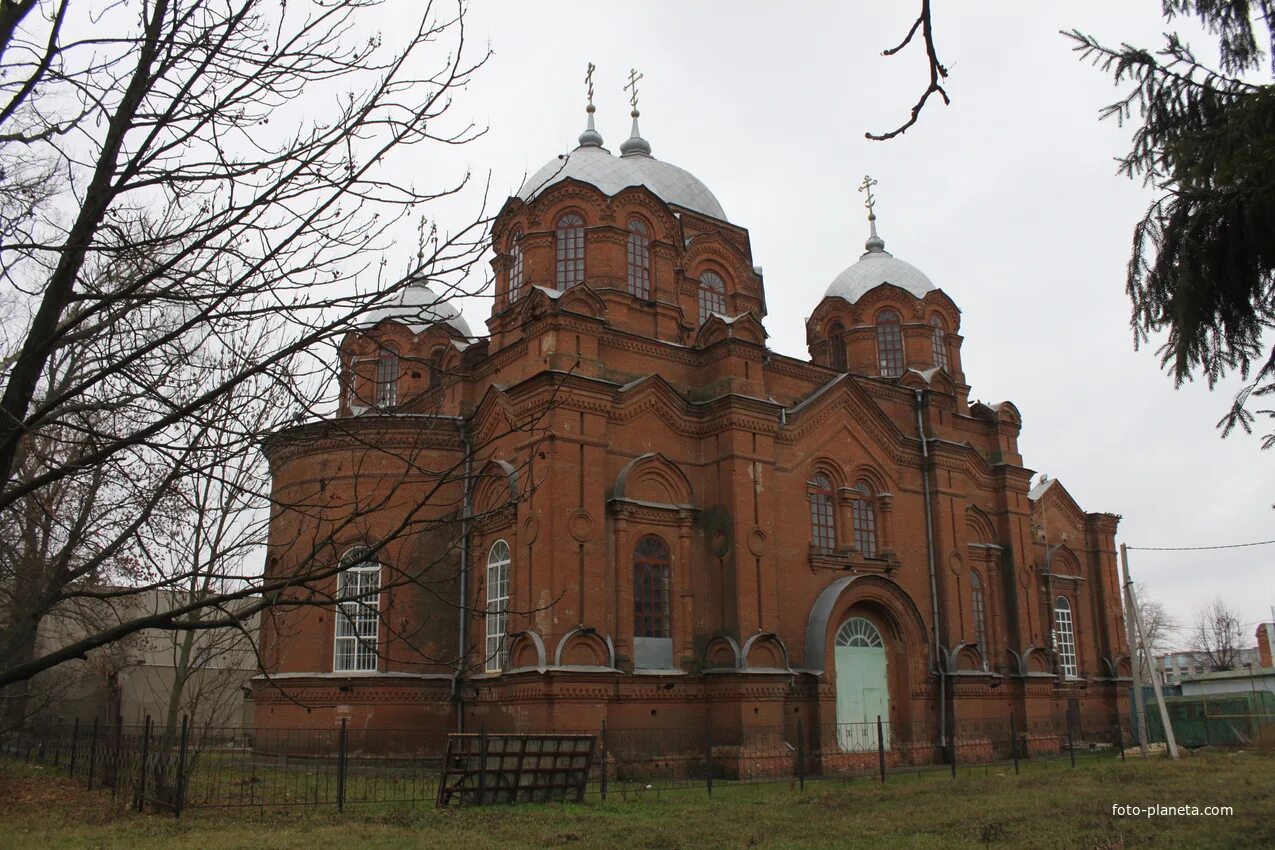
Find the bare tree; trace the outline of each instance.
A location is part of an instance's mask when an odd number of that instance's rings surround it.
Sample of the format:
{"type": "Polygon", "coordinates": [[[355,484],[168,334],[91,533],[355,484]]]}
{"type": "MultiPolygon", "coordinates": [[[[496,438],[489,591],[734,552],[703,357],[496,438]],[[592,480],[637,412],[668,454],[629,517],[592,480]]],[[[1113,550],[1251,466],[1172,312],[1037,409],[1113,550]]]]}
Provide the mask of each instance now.
{"type": "Polygon", "coordinates": [[[1172,650],[1181,630],[1181,623],[1169,613],[1162,602],[1149,596],[1145,585],[1140,585],[1138,591],[1138,605],[1148,647],[1153,656],[1162,655],[1172,650]]]}
{"type": "MultiPolygon", "coordinates": [[[[391,247],[394,224],[462,191],[470,177],[425,190],[404,179],[400,150],[463,144],[482,132],[447,115],[454,96],[486,58],[468,59],[462,6],[426,6],[387,37],[371,29],[369,15],[382,0],[229,0],[20,1],[0,3],[0,278],[18,295],[1,319],[0,524],[28,536],[6,538],[0,563],[0,687],[143,629],[202,630],[232,627],[289,592],[327,581],[341,566],[330,557],[332,524],[288,574],[255,575],[244,563],[263,521],[244,519],[271,504],[259,455],[239,479],[226,470],[279,428],[332,411],[340,341],[368,311],[393,303],[414,278],[427,277],[439,301],[481,290],[487,280],[471,272],[486,242],[486,213],[451,231],[433,226],[410,270],[397,277],[374,259],[391,247]],[[34,637],[43,618],[69,603],[87,601],[113,606],[118,618],[63,646],[36,653],[34,637]],[[200,522],[197,560],[169,557],[195,510],[200,483],[216,480],[219,499],[245,507],[233,530],[200,522]],[[163,609],[134,615],[123,599],[159,589],[181,591],[163,609]],[[204,544],[226,530],[212,550],[204,544]]],[[[399,504],[402,533],[419,533],[419,511],[399,504]]],[[[461,474],[454,468],[429,472],[448,483],[461,474]]]]}
{"type": "Polygon", "coordinates": [[[1236,668],[1244,639],[1240,619],[1236,612],[1218,597],[1199,610],[1192,626],[1192,649],[1202,655],[1212,671],[1225,671],[1236,668]]]}

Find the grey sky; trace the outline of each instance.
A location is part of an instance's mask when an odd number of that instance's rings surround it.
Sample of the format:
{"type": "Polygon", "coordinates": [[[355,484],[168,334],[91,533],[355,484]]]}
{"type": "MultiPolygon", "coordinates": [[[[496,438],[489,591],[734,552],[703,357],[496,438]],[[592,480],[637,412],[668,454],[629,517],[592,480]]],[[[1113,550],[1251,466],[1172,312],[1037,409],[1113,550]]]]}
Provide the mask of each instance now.
{"type": "MultiPolygon", "coordinates": [[[[804,321],[833,278],[861,254],[867,226],[857,187],[866,171],[878,179],[878,222],[888,250],[925,271],[962,308],[963,362],[975,399],[1013,401],[1025,416],[1020,446],[1029,467],[1060,479],[1085,509],[1123,514],[1120,539],[1132,546],[1195,546],[1275,538],[1274,490],[1256,436],[1220,439],[1215,427],[1235,385],[1209,392],[1201,382],[1177,390],[1159,369],[1153,346],[1134,352],[1123,285],[1133,225],[1151,197],[1141,186],[1115,175],[1114,158],[1127,150],[1128,131],[1097,120],[1097,110],[1118,96],[1108,75],[1079,62],[1058,30],[1078,28],[1112,43],[1161,44],[1160,1],[936,3],[939,54],[952,70],[950,108],[934,101],[907,136],[888,143],[867,142],[863,131],[892,129],[924,88],[926,69],[920,44],[889,60],[879,54],[905,33],[918,4],[909,0],[803,3],[722,2],[474,3],[467,24],[474,46],[489,40],[495,56],[456,104],[457,113],[490,126],[488,135],[462,152],[477,172],[491,171],[497,205],[546,160],[571,149],[584,125],[584,68],[594,61],[598,128],[613,151],[629,132],[624,80],[631,65],[641,70],[641,123],[654,155],[694,172],[714,192],[733,222],[750,229],[755,261],[765,269],[772,348],[804,358],[804,321]]],[[[1248,636],[1257,620],[1271,617],[1273,546],[1217,552],[1130,554],[1135,576],[1180,619],[1189,620],[1202,600],[1217,594],[1240,611],[1248,636]]],[[[472,300],[463,309],[474,328],[482,328],[488,305],[472,300]]]]}

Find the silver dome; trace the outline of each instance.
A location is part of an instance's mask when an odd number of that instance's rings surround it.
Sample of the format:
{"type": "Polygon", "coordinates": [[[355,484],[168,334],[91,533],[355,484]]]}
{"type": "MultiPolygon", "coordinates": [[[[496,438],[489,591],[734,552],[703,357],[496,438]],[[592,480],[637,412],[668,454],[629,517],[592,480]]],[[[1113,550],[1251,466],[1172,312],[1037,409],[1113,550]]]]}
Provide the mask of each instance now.
{"type": "Polygon", "coordinates": [[[440,322],[446,323],[467,338],[472,338],[471,328],[458,310],[447,299],[441,299],[422,279],[411,282],[387,302],[365,313],[358,321],[358,327],[370,329],[382,321],[389,320],[408,326],[414,333],[419,333],[440,322]]]}
{"type": "Polygon", "coordinates": [[[824,297],[839,297],[853,304],[863,295],[880,285],[887,283],[897,286],[907,291],[915,297],[922,298],[929,292],[937,289],[926,275],[914,266],[893,256],[881,247],[872,246],[858,261],[839,274],[828,288],[824,297]]]}
{"type": "Polygon", "coordinates": [[[642,153],[633,152],[618,158],[599,145],[585,144],[565,156],[552,159],[527,179],[516,195],[524,201],[529,201],[548,187],[569,178],[593,185],[609,197],[631,186],[644,186],[662,200],[723,221],[728,221],[726,214],[713,194],[702,182],[685,170],[642,153]]]}

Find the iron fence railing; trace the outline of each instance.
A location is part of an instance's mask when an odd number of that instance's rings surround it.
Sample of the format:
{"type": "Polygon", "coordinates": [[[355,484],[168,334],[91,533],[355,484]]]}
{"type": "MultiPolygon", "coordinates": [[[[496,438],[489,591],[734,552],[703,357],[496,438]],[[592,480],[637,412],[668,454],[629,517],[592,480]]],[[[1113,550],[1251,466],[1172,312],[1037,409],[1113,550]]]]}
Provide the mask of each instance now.
{"type": "MultiPolygon", "coordinates": [[[[322,729],[223,729],[182,723],[171,730],[147,720],[139,726],[76,723],[21,730],[0,738],[0,752],[12,758],[53,767],[140,810],[181,811],[188,808],[319,806],[434,803],[448,737],[442,731],[353,729],[346,723],[322,729]]],[[[802,787],[809,781],[868,776],[883,782],[896,775],[941,771],[973,773],[997,764],[1016,771],[1046,765],[1077,766],[1077,758],[1124,758],[1126,748],[1137,746],[1135,727],[1128,716],[1096,717],[1070,714],[1060,717],[955,720],[944,735],[934,724],[875,721],[847,724],[810,723],[796,717],[781,725],[755,726],[709,722],[700,727],[636,726],[537,730],[597,736],[586,796],[603,799],[694,788],[707,790],[758,782],[787,782],[802,787]]],[[[1205,723],[1223,724],[1211,736],[1219,742],[1243,744],[1261,736],[1251,730],[1275,726],[1275,715],[1243,718],[1209,718],[1205,723]]],[[[1164,741],[1159,724],[1147,723],[1152,744],[1164,741]]],[[[491,729],[506,734],[525,730],[491,729]]]]}

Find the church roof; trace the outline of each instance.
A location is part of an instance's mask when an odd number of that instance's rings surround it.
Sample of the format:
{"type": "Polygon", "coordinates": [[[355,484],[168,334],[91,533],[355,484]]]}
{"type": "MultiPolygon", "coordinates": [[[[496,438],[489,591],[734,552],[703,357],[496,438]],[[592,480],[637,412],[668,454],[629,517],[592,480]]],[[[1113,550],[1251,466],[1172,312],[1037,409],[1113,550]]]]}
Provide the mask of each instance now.
{"type": "Polygon", "coordinates": [[[469,325],[457,309],[447,300],[436,295],[423,279],[415,279],[387,302],[369,311],[360,318],[357,326],[368,329],[383,321],[388,320],[407,325],[414,333],[418,333],[437,323],[446,323],[467,338],[473,337],[469,325]]]}
{"type": "Polygon", "coordinates": [[[602,138],[593,128],[590,114],[590,127],[580,136],[580,145],[570,153],[552,159],[528,178],[516,194],[521,200],[529,201],[548,187],[567,179],[575,179],[594,186],[610,197],[631,186],[643,186],[667,203],[677,205],[722,221],[728,221],[725,212],[711,191],[696,177],[680,167],[660,160],[650,155],[650,145],[639,134],[635,115],[632,136],[622,144],[622,156],[615,156],[602,145],[602,138]]]}

